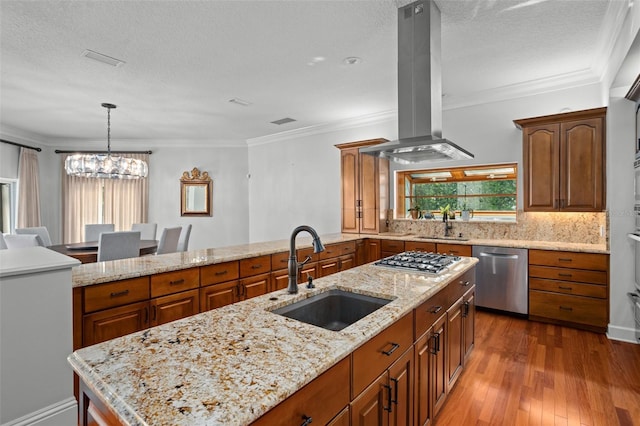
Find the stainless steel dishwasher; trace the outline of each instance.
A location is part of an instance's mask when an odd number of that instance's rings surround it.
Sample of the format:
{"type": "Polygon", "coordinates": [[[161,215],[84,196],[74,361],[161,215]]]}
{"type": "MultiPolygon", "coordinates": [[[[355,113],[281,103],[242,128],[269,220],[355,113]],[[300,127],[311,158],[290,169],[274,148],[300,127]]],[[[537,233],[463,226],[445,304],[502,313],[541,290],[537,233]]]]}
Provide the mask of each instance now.
{"type": "Polygon", "coordinates": [[[473,246],[473,256],[479,259],[476,271],[476,306],[520,314],[528,315],[528,249],[482,246],[473,246]]]}

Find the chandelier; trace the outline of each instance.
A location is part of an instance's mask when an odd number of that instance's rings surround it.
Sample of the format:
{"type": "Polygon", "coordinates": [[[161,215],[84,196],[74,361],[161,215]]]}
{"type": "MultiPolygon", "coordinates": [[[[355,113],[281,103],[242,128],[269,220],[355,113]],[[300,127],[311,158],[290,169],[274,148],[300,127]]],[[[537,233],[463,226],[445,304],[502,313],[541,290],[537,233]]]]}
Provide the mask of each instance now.
{"type": "Polygon", "coordinates": [[[95,178],[124,179],[137,179],[146,177],[148,173],[148,165],[142,160],[111,155],[110,144],[110,113],[111,109],[115,109],[116,105],[108,103],[102,103],[102,107],[107,108],[108,114],[108,127],[107,136],[108,146],[107,153],[97,153],[75,154],[68,156],[65,161],[65,169],[67,174],[73,176],[95,178]]]}

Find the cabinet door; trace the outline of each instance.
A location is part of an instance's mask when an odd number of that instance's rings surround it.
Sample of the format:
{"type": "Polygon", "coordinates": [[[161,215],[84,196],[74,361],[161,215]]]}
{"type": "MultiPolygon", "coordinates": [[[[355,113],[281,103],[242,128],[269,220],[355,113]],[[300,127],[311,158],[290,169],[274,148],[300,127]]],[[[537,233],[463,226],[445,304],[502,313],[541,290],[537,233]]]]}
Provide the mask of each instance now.
{"type": "Polygon", "coordinates": [[[463,325],[463,302],[462,298],[453,304],[453,305],[447,312],[447,336],[446,343],[448,350],[447,366],[448,370],[447,376],[448,390],[452,389],[462,370],[464,356],[463,325]]]}
{"type": "MultiPolygon", "coordinates": [[[[316,261],[312,263],[308,263],[303,266],[298,272],[298,283],[301,284],[307,282],[309,275],[314,279],[319,277],[318,270],[318,265],[316,261]]],[[[288,279],[288,274],[286,278],[288,279]]],[[[287,282],[288,285],[288,280],[287,282]]]]}
{"type": "Polygon", "coordinates": [[[355,263],[355,259],[354,255],[349,255],[345,256],[341,256],[339,259],[339,263],[338,268],[339,272],[347,270],[356,266],[355,263]]]}
{"type": "Polygon", "coordinates": [[[269,292],[270,274],[264,274],[249,278],[247,278],[242,280],[240,285],[241,289],[241,299],[247,299],[251,298],[268,293],[269,292]]]}
{"type": "Polygon", "coordinates": [[[385,372],[381,375],[352,402],[350,407],[351,415],[351,426],[387,426],[389,422],[389,412],[391,405],[391,392],[387,384],[388,380],[388,372],[385,372]]]}
{"type": "Polygon", "coordinates": [[[347,407],[326,425],[328,426],[350,426],[350,415],[349,406],[347,406],[347,407]]]}
{"type": "Polygon", "coordinates": [[[272,272],[271,277],[271,286],[270,291],[274,291],[284,289],[288,287],[288,270],[285,269],[280,271],[272,272]]]}
{"type": "Polygon", "coordinates": [[[239,300],[238,289],[239,281],[231,281],[224,283],[211,285],[200,289],[200,311],[203,312],[237,302],[239,300]]]}
{"type": "Polygon", "coordinates": [[[454,255],[455,256],[463,256],[470,257],[472,254],[472,247],[469,245],[453,244],[441,243],[437,243],[437,251],[438,253],[454,255]]]}
{"type": "Polygon", "coordinates": [[[447,318],[444,314],[439,320],[434,323],[433,328],[433,344],[432,365],[431,363],[432,373],[431,391],[432,397],[432,418],[435,418],[442,407],[446,399],[447,391],[448,375],[446,369],[447,348],[446,344],[447,336],[447,318]]]}
{"type": "Polygon", "coordinates": [[[466,363],[468,357],[473,349],[475,340],[475,288],[465,294],[463,301],[463,323],[464,345],[464,362],[466,363]]]}
{"type": "Polygon", "coordinates": [[[369,155],[363,154],[359,154],[360,180],[360,191],[361,209],[360,230],[361,233],[375,234],[379,233],[380,219],[379,197],[380,192],[379,179],[379,158],[369,155]]]}
{"type": "Polygon", "coordinates": [[[341,190],[342,208],[341,212],[342,216],[342,232],[347,233],[358,233],[360,220],[359,215],[359,210],[357,206],[360,202],[358,197],[359,189],[359,172],[358,157],[359,155],[358,148],[341,149],[341,165],[342,181],[341,190]]]}
{"type": "Polygon", "coordinates": [[[424,426],[430,423],[432,418],[432,409],[431,402],[433,380],[432,375],[432,358],[435,351],[434,343],[433,329],[429,328],[416,342],[414,347],[415,357],[415,379],[414,396],[415,414],[417,426],[424,426]]]}
{"type": "Polygon", "coordinates": [[[570,211],[598,211],[603,210],[604,198],[603,172],[605,168],[604,159],[603,118],[588,119],[562,123],[560,128],[561,134],[560,157],[560,198],[561,202],[560,209],[570,211]]]}
{"type": "Polygon", "coordinates": [[[559,208],[559,183],[560,179],[559,172],[560,128],[560,124],[547,124],[523,128],[523,134],[524,142],[523,146],[524,180],[524,210],[533,211],[553,211],[559,208]]]}
{"type": "Polygon", "coordinates": [[[393,426],[413,425],[413,408],[414,356],[413,347],[410,347],[389,369],[389,379],[392,406],[389,416],[389,424],[393,426]]]}
{"type": "Polygon", "coordinates": [[[381,244],[380,240],[376,239],[368,239],[366,243],[367,247],[366,252],[367,258],[366,262],[368,263],[376,261],[381,259],[382,255],[381,244]]]}
{"type": "Polygon", "coordinates": [[[83,347],[88,346],[136,332],[149,327],[149,303],[145,301],[93,313],[84,316],[83,321],[83,347]]]}
{"type": "Polygon", "coordinates": [[[152,299],[150,303],[151,309],[151,316],[150,325],[155,326],[197,314],[199,311],[199,290],[195,289],[179,293],[152,299]]]}

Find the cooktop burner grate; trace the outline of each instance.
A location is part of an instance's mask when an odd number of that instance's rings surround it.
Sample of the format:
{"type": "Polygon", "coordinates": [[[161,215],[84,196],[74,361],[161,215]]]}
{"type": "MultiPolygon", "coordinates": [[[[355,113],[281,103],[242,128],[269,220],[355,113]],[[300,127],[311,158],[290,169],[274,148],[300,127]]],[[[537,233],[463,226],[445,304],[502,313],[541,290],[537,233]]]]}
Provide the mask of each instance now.
{"type": "Polygon", "coordinates": [[[460,260],[460,257],[440,254],[429,252],[408,251],[395,255],[387,257],[373,264],[385,267],[437,274],[447,269],[448,266],[455,262],[460,260]]]}

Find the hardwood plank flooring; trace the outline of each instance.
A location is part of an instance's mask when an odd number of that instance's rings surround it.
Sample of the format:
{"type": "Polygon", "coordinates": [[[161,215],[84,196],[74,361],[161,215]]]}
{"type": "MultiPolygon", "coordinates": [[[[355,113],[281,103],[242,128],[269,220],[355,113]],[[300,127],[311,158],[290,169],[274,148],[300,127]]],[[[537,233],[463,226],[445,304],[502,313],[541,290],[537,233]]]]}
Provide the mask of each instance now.
{"type": "Polygon", "coordinates": [[[605,335],[550,324],[546,324],[477,310],[475,347],[462,374],[435,422],[434,426],[455,425],[534,425],[640,426],[640,345],[609,340],[605,335]]]}

